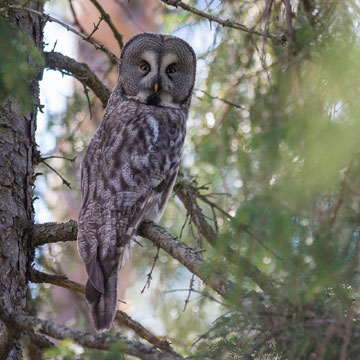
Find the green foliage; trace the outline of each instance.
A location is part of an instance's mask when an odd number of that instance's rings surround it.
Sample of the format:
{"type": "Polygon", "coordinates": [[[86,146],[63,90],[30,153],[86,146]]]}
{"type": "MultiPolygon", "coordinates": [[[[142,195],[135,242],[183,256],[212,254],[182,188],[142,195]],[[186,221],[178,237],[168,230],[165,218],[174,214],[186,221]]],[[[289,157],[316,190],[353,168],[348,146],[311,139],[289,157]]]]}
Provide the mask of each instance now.
{"type": "MultiPolygon", "coordinates": [[[[189,131],[196,160],[188,171],[212,182],[214,192],[228,192],[232,198],[221,197],[218,202],[226,209],[231,209],[236,216],[229,222],[223,217],[219,240],[219,252],[224,253],[220,247],[229,246],[233,251],[224,258],[216,254],[209,258],[215,266],[229,269],[230,277],[237,283],[237,289],[223,310],[231,312],[215,324],[197,348],[197,357],[215,359],[265,357],[296,359],[319,358],[338,359],[347,342],[354,343],[360,327],[355,301],[358,297],[359,195],[351,189],[358,189],[360,164],[358,148],[360,122],[358,65],[359,45],[349,18],[352,11],[318,2],[314,6],[313,15],[309,15],[299,4],[294,21],[293,42],[285,52],[275,41],[262,48],[260,39],[256,44],[232,30],[222,29],[219,44],[201,57],[207,65],[208,76],[198,84],[200,100],[194,102],[193,110],[194,124],[189,131]],[[246,279],[240,255],[249,259],[277,283],[277,294],[263,294],[246,279]],[[227,105],[206,95],[208,93],[238,106],[227,105]],[[229,262],[235,251],[239,256],[229,268],[229,262]],[[257,293],[249,293],[249,289],[256,289],[257,293]],[[243,229],[249,229],[252,236],[243,229]]],[[[347,358],[356,359],[357,347],[349,345],[346,349],[347,358]]],[[[275,33],[276,19],[271,17],[274,21],[270,32],[275,33]]]]}
{"type": "Polygon", "coordinates": [[[31,109],[33,106],[33,102],[31,99],[31,83],[37,75],[42,71],[44,62],[39,50],[35,46],[28,36],[22,33],[0,16],[0,102],[9,97],[15,99],[22,109],[24,111],[31,109]]]}

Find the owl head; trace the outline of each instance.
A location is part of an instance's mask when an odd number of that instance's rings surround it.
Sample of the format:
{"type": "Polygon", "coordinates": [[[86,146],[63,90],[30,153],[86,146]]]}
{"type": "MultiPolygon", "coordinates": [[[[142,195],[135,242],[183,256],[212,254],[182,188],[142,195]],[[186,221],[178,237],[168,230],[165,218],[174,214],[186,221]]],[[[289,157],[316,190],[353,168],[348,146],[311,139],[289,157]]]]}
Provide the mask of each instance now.
{"type": "Polygon", "coordinates": [[[131,38],[125,45],[121,53],[119,71],[119,86],[122,93],[127,96],[134,98],[138,101],[154,106],[178,108],[189,108],[192,91],[194,85],[196,69],[196,56],[191,46],[186,42],[178,37],[158,34],[142,33],[131,38]]]}

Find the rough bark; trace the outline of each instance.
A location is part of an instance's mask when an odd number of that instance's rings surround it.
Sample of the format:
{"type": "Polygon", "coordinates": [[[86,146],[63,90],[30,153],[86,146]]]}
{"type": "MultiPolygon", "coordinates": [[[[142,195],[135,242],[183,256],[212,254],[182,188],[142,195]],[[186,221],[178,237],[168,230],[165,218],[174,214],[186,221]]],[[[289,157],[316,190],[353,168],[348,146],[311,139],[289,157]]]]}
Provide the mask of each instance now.
{"type": "MultiPolygon", "coordinates": [[[[213,269],[210,264],[203,260],[198,251],[188,246],[163,228],[155,223],[150,221],[144,221],[140,226],[138,230],[138,234],[149,239],[157,246],[161,248],[186,267],[211,287],[219,294],[225,297],[229,296],[233,287],[233,283],[227,279],[224,273],[219,269],[213,269]]],[[[34,226],[33,231],[33,246],[39,246],[43,244],[61,241],[75,241],[77,236],[77,224],[73,219],[65,223],[61,224],[53,223],[48,223],[34,226]]]]}
{"type": "Polygon", "coordinates": [[[111,91],[101,82],[94,72],[91,71],[88,65],[84,63],[80,63],[71,58],[60,53],[54,52],[45,52],[46,67],[50,69],[57,70],[68,73],[73,76],[81,82],[86,86],[93,90],[96,95],[101,101],[104,109],[110,96],[111,91]]]}
{"type": "MultiPolygon", "coordinates": [[[[137,335],[146,340],[160,349],[171,353],[176,354],[172,348],[170,342],[165,339],[159,338],[153,334],[147,329],[138,322],[133,319],[124,312],[120,310],[117,310],[115,320],[119,325],[123,325],[134,331],[137,335]]],[[[37,271],[38,270],[33,269],[30,273],[30,281],[37,283],[47,283],[62,287],[67,289],[73,291],[84,294],[85,289],[84,285],[78,283],[68,279],[65,275],[55,275],[37,271]]]]}
{"type": "MultiPolygon", "coordinates": [[[[0,104],[0,240],[0,303],[1,307],[12,313],[23,312],[25,308],[27,288],[26,271],[29,257],[28,246],[30,239],[30,233],[26,230],[33,221],[33,210],[32,206],[33,190],[34,165],[37,151],[34,137],[36,126],[36,106],[28,113],[21,113],[20,108],[10,97],[0,104]]],[[[42,46],[42,20],[38,17],[27,13],[8,11],[7,20],[17,26],[31,37],[37,46],[42,46]]],[[[0,359],[22,359],[22,347],[21,342],[18,338],[18,331],[10,325],[0,324],[0,359]]],[[[31,84],[32,102],[39,104],[38,94],[39,90],[38,79],[34,78],[31,84]]],[[[31,0],[27,2],[28,6],[38,10],[42,10],[42,1],[31,0]]],[[[5,7],[9,2],[5,0],[0,0],[0,8],[5,7]]]]}
{"type": "Polygon", "coordinates": [[[10,324],[10,323],[20,331],[25,330],[36,333],[36,335],[43,334],[59,340],[67,339],[71,339],[85,347],[102,350],[109,350],[111,346],[117,344],[119,352],[122,352],[133,356],[143,360],[181,360],[183,358],[176,354],[167,352],[161,352],[154,348],[137,342],[128,340],[124,337],[118,336],[114,336],[103,333],[93,334],[71,329],[53,322],[39,319],[28,315],[24,313],[8,314],[0,308],[0,316],[3,321],[10,324]]]}

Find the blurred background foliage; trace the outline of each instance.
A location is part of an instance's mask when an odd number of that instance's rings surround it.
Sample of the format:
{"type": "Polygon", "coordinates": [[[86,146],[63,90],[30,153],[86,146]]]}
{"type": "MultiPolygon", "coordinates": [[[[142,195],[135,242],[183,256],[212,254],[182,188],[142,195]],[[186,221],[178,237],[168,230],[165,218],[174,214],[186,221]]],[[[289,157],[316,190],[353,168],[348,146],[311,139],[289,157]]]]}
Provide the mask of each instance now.
{"type": "Polygon", "coordinates": [[[3,101],[10,93],[20,109],[25,112],[32,108],[34,102],[31,98],[30,93],[31,79],[42,71],[44,63],[41,53],[26,34],[18,31],[16,27],[11,24],[1,16],[0,19],[0,101],[3,101]]]}
{"type": "MultiPolygon", "coordinates": [[[[178,8],[161,6],[161,2],[154,0],[162,10],[158,31],[180,36],[192,44],[198,56],[198,75],[194,93],[182,166],[183,177],[216,204],[217,209],[199,200],[202,211],[218,234],[216,247],[211,248],[188,217],[181,201],[176,197],[170,201],[161,225],[192,247],[204,249],[203,256],[217,267],[223,268],[236,286],[230,297],[224,300],[196,279],[188,306],[183,312],[192,274],[161,250],[149,288],[140,295],[157,251],[149,241],[140,240],[143,247],[134,244],[131,252],[129,280],[123,293],[126,311],[157,334],[170,339],[178,352],[196,359],[358,359],[360,350],[359,296],[360,174],[359,146],[360,142],[359,0],[294,0],[290,2],[277,0],[231,1],[202,0],[186,2],[206,12],[282,38],[278,41],[225,27],[178,8]],[[243,256],[273,280],[276,292],[265,293],[245,275],[243,256]],[[286,12],[286,3],[292,5],[292,14],[286,12]]],[[[75,163],[60,159],[47,160],[73,185],[72,190],[64,190],[61,179],[44,167],[40,167],[47,179],[38,183],[38,196],[46,202],[56,221],[63,221],[77,216],[79,196],[79,165],[89,140],[100,121],[102,112],[100,103],[90,92],[87,99],[81,86],[76,85],[73,96],[68,97],[65,112],[47,115],[47,131],[56,138],[56,144],[48,155],[76,158],[75,163]]],[[[79,274],[81,270],[74,243],[65,246],[54,244],[40,248],[37,254],[37,267],[47,271],[79,274]]],[[[45,354],[46,359],[119,359],[119,349],[107,353],[90,351],[65,341],[45,354]]],[[[32,286],[32,299],[36,309],[51,318],[63,308],[51,297],[50,286],[32,286]]],[[[86,306],[81,298],[76,298],[81,311],[66,320],[67,324],[89,329],[86,306]]],[[[111,65],[105,62],[95,69],[104,81],[110,84],[111,65]]],[[[61,15],[70,22],[71,16],[68,2],[58,2],[61,15]]],[[[8,90],[17,81],[15,75],[9,83],[0,82],[8,90]]],[[[121,329],[122,334],[136,338],[129,330],[121,329]]],[[[132,6],[136,7],[137,0],[132,0],[132,6]]]]}

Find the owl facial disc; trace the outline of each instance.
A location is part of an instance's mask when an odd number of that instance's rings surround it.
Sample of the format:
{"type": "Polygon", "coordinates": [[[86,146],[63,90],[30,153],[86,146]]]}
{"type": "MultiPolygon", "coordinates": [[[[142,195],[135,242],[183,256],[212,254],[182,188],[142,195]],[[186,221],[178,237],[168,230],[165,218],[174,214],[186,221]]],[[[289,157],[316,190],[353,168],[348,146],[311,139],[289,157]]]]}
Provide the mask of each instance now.
{"type": "Polygon", "coordinates": [[[192,90],[195,76],[196,62],[196,57],[191,47],[184,41],[176,37],[172,36],[145,33],[133,37],[124,47],[121,54],[121,64],[119,68],[119,80],[123,94],[145,104],[152,106],[178,108],[189,107],[192,90]]]}

